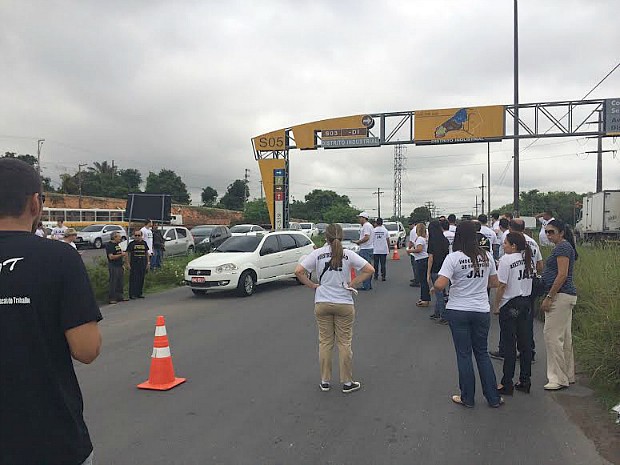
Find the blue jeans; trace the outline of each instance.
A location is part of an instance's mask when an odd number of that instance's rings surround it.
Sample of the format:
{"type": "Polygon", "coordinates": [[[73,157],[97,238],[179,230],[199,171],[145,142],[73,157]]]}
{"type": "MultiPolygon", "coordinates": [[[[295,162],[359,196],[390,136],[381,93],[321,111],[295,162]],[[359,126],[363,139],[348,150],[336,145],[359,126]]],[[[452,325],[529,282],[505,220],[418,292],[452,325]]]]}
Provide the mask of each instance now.
{"type": "Polygon", "coordinates": [[[415,258],[413,254],[411,254],[410,257],[411,264],[413,272],[413,278],[414,284],[415,284],[419,285],[420,281],[417,273],[416,264],[415,258]]]}
{"type": "Polygon", "coordinates": [[[153,250],[153,254],[151,257],[151,263],[150,267],[152,271],[154,269],[157,268],[161,268],[163,254],[163,250],[159,249],[155,249],[153,250]]]}
{"type": "MultiPolygon", "coordinates": [[[[370,263],[373,261],[373,249],[360,249],[359,255],[363,258],[370,263]]],[[[363,280],[362,287],[363,289],[368,290],[372,288],[372,275],[371,277],[364,281],[363,280]]]]}
{"type": "MultiPolygon", "coordinates": [[[[435,293],[436,302],[435,303],[434,316],[444,318],[445,309],[446,309],[445,299],[445,295],[443,289],[442,291],[436,290],[435,293]]],[[[438,278],[438,273],[431,273],[431,278],[433,285],[438,278]]]]}
{"type": "Polygon", "coordinates": [[[423,301],[429,302],[431,301],[429,284],[427,279],[428,263],[428,258],[424,258],[416,261],[416,268],[417,274],[420,284],[420,300],[423,301]]]}
{"type": "Polygon", "coordinates": [[[445,312],[451,330],[456,353],[459,376],[459,384],[462,402],[469,406],[473,406],[475,402],[475,375],[472,360],[472,351],[476,361],[484,396],[491,407],[500,403],[500,396],[497,390],[497,383],[495,373],[488,352],[487,341],[490,324],[490,313],[453,310],[448,308],[445,312]]]}

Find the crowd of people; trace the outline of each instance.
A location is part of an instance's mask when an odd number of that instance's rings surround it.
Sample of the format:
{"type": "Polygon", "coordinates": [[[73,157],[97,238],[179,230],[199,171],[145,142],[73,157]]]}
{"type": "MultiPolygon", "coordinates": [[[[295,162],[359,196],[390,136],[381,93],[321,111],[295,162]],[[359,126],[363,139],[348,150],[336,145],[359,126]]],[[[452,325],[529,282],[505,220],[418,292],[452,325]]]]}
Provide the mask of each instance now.
{"type": "MultiPolygon", "coordinates": [[[[457,360],[460,393],[452,397],[452,401],[467,408],[475,405],[475,375],[473,363],[475,359],[485,399],[490,407],[501,407],[506,395],[511,396],[516,391],[531,393],[531,365],[535,361],[534,320],[537,307],[545,314],[544,336],[547,358],[547,381],[543,389],[552,391],[566,388],[575,381],[571,331],[572,311],[577,299],[573,278],[574,265],[577,255],[574,238],[568,225],[546,212],[541,214],[542,234],[553,249],[544,263],[539,244],[525,233],[525,221],[509,213],[492,216],[491,227],[485,214],[457,224],[456,216],[441,217],[428,223],[411,221],[406,252],[410,257],[413,274],[410,285],[420,289],[416,307],[430,307],[434,294],[435,304],[430,317],[433,321],[450,327],[457,360]],[[498,350],[488,351],[488,338],[492,313],[499,316],[500,341],[498,350]],[[499,384],[490,358],[503,360],[502,375],[499,384]],[[519,364],[519,379],[514,383],[517,360],[519,364]]],[[[319,355],[321,370],[320,390],[329,391],[331,379],[331,354],[336,342],[339,350],[341,382],[345,393],[357,390],[362,386],[352,375],[352,330],[355,314],[353,295],[372,289],[372,278],[386,280],[386,258],[390,249],[389,236],[380,217],[372,224],[367,212],[360,212],[359,254],[342,248],[343,231],[339,225],[331,223],[326,230],[324,246],[312,252],[297,266],[296,275],[303,284],[315,290],[315,314],[319,331],[319,355]],[[318,283],[308,278],[313,272],[318,278],[318,283]]]]}

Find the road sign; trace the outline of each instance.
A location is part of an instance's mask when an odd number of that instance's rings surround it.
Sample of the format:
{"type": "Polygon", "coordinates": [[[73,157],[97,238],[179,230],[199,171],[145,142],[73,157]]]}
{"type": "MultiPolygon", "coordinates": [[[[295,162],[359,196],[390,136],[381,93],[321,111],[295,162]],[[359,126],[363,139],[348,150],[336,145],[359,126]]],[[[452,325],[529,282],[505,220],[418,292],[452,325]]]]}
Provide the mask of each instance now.
{"type": "Polygon", "coordinates": [[[380,146],[380,137],[364,137],[362,138],[331,139],[326,139],[322,141],[322,145],[324,149],[346,148],[363,147],[367,147],[380,146]]]}
{"type": "Polygon", "coordinates": [[[620,99],[605,99],[604,106],[604,132],[608,135],[620,135],[620,99]]]}

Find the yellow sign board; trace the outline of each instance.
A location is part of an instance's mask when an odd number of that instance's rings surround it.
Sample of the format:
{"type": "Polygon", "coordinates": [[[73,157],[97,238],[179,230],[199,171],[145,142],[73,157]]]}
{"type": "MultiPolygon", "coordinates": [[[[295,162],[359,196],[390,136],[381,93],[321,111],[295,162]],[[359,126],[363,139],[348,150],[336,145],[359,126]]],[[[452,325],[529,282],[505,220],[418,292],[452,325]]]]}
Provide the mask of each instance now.
{"type": "Polygon", "coordinates": [[[264,192],[265,192],[266,202],[268,208],[271,224],[275,226],[274,219],[275,215],[274,208],[274,170],[279,169],[285,169],[285,160],[281,158],[277,159],[270,158],[268,159],[262,159],[258,160],[264,192]]]}
{"type": "Polygon", "coordinates": [[[419,144],[435,144],[471,142],[502,139],[505,135],[505,111],[504,106],[498,105],[496,106],[471,107],[431,110],[416,110],[414,124],[414,143],[419,144]]]}
{"type": "MultiPolygon", "coordinates": [[[[317,149],[317,132],[326,132],[329,130],[336,130],[336,131],[349,129],[354,130],[361,128],[367,129],[371,128],[374,123],[373,119],[367,115],[357,115],[353,116],[343,117],[322,120],[291,127],[296,147],[302,150],[317,149]]],[[[333,133],[329,132],[327,137],[333,137],[333,133]]],[[[353,134],[348,134],[355,137],[360,137],[353,134]]]]}
{"type": "Polygon", "coordinates": [[[255,150],[259,152],[264,151],[284,151],[286,147],[286,140],[285,129],[281,129],[252,138],[255,150]]]}

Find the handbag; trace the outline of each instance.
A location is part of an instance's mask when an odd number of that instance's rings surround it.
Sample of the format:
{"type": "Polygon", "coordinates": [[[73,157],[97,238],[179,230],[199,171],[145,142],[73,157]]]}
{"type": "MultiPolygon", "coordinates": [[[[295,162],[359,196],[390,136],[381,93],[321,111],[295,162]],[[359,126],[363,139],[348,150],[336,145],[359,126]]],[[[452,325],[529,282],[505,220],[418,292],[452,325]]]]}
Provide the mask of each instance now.
{"type": "Polygon", "coordinates": [[[531,297],[537,298],[542,296],[547,292],[546,288],[542,279],[543,278],[537,275],[533,277],[532,282],[532,286],[531,297]]]}

